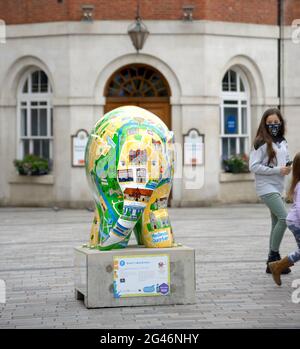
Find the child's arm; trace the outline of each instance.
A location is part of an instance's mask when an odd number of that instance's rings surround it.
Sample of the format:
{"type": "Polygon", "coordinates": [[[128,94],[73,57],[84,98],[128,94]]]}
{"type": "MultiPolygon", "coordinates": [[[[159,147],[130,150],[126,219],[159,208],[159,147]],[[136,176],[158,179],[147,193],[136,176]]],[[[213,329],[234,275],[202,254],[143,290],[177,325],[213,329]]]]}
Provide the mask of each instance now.
{"type": "Polygon", "coordinates": [[[296,187],[295,191],[294,202],[294,203],[296,207],[296,213],[298,221],[299,223],[300,221],[300,185],[299,183],[296,187]]]}
{"type": "Polygon", "coordinates": [[[280,167],[269,167],[262,164],[262,163],[264,156],[263,148],[262,146],[257,149],[253,149],[250,154],[249,161],[249,167],[250,171],[256,174],[265,175],[269,175],[280,174],[280,167]]]}

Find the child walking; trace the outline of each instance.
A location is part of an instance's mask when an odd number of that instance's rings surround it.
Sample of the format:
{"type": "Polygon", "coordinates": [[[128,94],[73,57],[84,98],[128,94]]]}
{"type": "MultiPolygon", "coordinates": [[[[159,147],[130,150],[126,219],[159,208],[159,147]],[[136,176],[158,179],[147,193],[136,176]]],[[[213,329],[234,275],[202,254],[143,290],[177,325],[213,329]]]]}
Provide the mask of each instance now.
{"type": "Polygon", "coordinates": [[[281,278],[280,276],[283,270],[294,265],[294,264],[300,260],[300,152],[296,154],[296,155],[293,161],[293,165],[292,178],[291,186],[288,194],[288,198],[293,201],[293,203],[286,220],[289,230],[293,233],[297,243],[298,249],[279,261],[269,263],[269,267],[272,273],[275,283],[280,286],[281,284],[281,278]]]}
{"type": "MultiPolygon", "coordinates": [[[[279,251],[280,246],[286,227],[286,219],[287,213],[282,195],[284,187],[284,178],[291,172],[287,143],[284,137],[285,133],[285,122],[280,111],[276,108],[272,108],[265,111],[262,117],[254,142],[254,148],[250,154],[249,165],[250,171],[255,174],[256,190],[257,194],[269,209],[271,216],[271,230],[269,244],[269,251],[266,272],[271,273],[268,263],[281,259],[279,251]]],[[[286,275],[291,271],[290,268],[286,268],[281,272],[286,275]]]]}

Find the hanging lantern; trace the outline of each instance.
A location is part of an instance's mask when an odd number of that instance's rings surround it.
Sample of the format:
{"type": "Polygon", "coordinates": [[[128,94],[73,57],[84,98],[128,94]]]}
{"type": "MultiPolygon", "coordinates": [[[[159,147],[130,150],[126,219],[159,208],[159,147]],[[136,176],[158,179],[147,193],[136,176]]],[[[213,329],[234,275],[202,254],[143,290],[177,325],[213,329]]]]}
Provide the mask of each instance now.
{"type": "Polygon", "coordinates": [[[132,24],[130,25],[128,29],[128,33],[134,46],[137,51],[137,52],[142,49],[149,34],[149,32],[147,28],[143,23],[140,17],[138,16],[137,15],[136,21],[132,24]]]}

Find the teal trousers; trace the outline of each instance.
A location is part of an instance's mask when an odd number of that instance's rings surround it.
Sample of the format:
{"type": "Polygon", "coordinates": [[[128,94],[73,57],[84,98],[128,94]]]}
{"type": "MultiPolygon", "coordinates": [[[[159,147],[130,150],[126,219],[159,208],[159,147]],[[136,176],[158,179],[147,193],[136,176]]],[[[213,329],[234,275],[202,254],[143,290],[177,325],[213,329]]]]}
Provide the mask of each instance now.
{"type": "Polygon", "coordinates": [[[284,234],[287,227],[286,222],[287,212],[284,201],[282,197],[279,193],[273,192],[275,193],[269,193],[260,197],[265,204],[269,208],[271,215],[271,231],[270,236],[269,249],[273,251],[278,252],[280,247],[281,242],[284,234]]]}

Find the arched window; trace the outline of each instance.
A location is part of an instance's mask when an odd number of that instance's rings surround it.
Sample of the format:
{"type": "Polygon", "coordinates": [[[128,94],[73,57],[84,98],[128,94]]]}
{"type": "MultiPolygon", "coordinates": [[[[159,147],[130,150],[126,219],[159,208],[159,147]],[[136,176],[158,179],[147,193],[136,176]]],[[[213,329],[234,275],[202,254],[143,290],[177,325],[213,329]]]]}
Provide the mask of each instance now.
{"type": "Polygon", "coordinates": [[[122,68],[116,72],[110,80],[106,89],[106,96],[109,97],[168,97],[170,93],[166,82],[160,73],[154,69],[148,66],[137,64],[138,65],[133,65],[122,68]]]}
{"type": "Polygon", "coordinates": [[[21,80],[18,96],[18,108],[19,120],[18,124],[19,134],[19,145],[18,154],[19,158],[23,158],[26,154],[32,154],[40,156],[49,160],[52,160],[53,150],[53,120],[52,97],[52,89],[47,75],[42,70],[30,69],[21,80]]]}
{"type": "Polygon", "coordinates": [[[234,155],[240,155],[247,154],[249,150],[250,132],[250,113],[249,102],[250,98],[247,80],[242,71],[238,69],[230,69],[225,74],[222,81],[222,93],[221,116],[221,149],[222,159],[227,159],[234,155]]]}
{"type": "Polygon", "coordinates": [[[104,111],[106,113],[118,107],[125,105],[135,105],[148,110],[152,112],[162,119],[163,122],[171,129],[171,121],[170,102],[171,90],[169,85],[163,74],[151,66],[139,63],[135,63],[124,66],[115,71],[108,80],[105,86],[104,93],[106,100],[104,111]]]}

